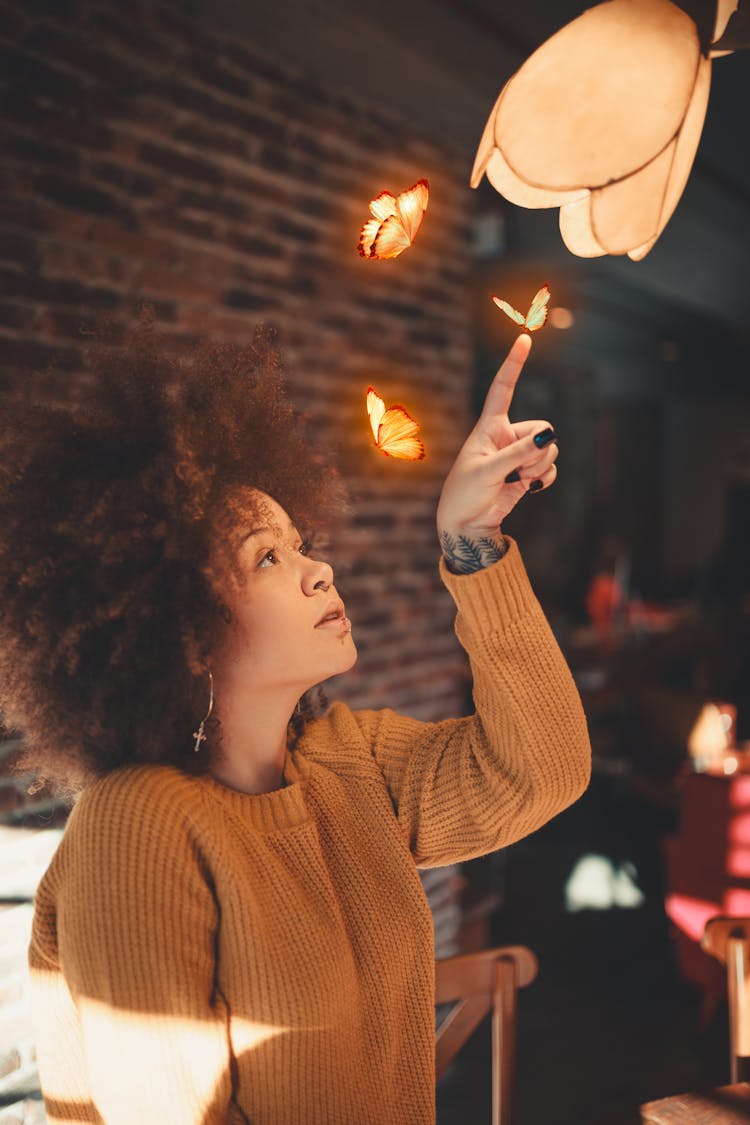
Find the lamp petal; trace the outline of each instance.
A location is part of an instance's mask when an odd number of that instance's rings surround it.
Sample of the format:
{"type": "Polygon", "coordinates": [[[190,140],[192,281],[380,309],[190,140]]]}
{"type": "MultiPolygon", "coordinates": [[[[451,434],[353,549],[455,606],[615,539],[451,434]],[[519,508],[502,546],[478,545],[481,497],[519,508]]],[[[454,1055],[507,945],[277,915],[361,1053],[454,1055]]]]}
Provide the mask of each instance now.
{"type": "Polygon", "coordinates": [[[674,157],[667,184],[656,234],[646,243],[629,251],[629,257],[633,260],[641,260],[652,247],[670,219],[682,195],[690,173],[698,146],[706,114],[710,90],[712,66],[709,59],[702,58],[699,65],[693,96],[675,146],[674,157]]]}
{"type": "Polygon", "coordinates": [[[495,111],[495,142],[515,175],[535,187],[565,191],[604,185],[646,165],[677,134],[692,92],[700,48],[695,21],[669,0],[604,0],[564,27],[533,53],[506,85],[495,111]]]}
{"type": "Polygon", "coordinates": [[[470,178],[470,186],[475,189],[479,184],[492,154],[495,149],[495,122],[496,114],[506,87],[503,87],[490,113],[484,128],[477,150],[470,178]]]}
{"type": "Polygon", "coordinates": [[[714,40],[711,47],[710,57],[719,57],[737,50],[750,49],[750,3],[746,0],[739,0],[736,9],[731,15],[720,37],[714,40]]]}
{"type": "Polygon", "coordinates": [[[591,224],[594,237],[607,253],[615,255],[623,254],[656,236],[667,184],[677,142],[676,137],[664,150],[644,167],[622,179],[592,192],[591,207],[591,224]]]}
{"type": "Polygon", "coordinates": [[[507,83],[499,96],[489,116],[479,143],[470,179],[471,186],[475,188],[480,183],[482,175],[486,174],[489,181],[501,195],[514,204],[528,208],[542,208],[558,206],[588,194],[587,188],[572,192],[552,191],[533,187],[518,177],[509,167],[502,154],[495,144],[495,126],[497,111],[507,87],[507,83]]]}
{"type": "Polygon", "coordinates": [[[729,20],[737,8],[739,0],[717,0],[716,17],[711,42],[713,43],[720,39],[725,31],[729,20]]]}
{"type": "Polygon", "coordinates": [[[558,206],[589,196],[586,188],[570,192],[549,190],[530,186],[516,175],[508,165],[499,149],[494,148],[485,169],[486,177],[499,193],[512,203],[527,208],[544,208],[558,206]]]}
{"type": "Polygon", "coordinates": [[[606,252],[596,241],[591,225],[590,210],[590,192],[585,197],[561,207],[559,214],[559,225],[562,238],[567,248],[574,254],[581,257],[594,257],[601,256],[606,252]]]}

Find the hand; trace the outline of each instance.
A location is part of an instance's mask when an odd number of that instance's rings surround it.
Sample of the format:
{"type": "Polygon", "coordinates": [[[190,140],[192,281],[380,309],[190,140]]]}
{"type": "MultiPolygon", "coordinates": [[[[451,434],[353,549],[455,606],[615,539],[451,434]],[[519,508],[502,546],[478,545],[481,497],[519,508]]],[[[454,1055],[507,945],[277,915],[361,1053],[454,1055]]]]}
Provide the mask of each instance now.
{"type": "Polygon", "coordinates": [[[502,522],[527,491],[550,487],[557,474],[555,463],[558,451],[554,437],[545,436],[541,448],[533,439],[553,429],[547,421],[539,420],[511,423],[508,416],[515,386],[531,347],[530,335],[520,334],[489,388],[481,415],[461,449],[444,483],[437,509],[437,528],[442,541],[447,536],[459,536],[475,540],[491,538],[499,539],[502,522]],[[518,480],[505,480],[514,471],[518,473],[518,480]]]}

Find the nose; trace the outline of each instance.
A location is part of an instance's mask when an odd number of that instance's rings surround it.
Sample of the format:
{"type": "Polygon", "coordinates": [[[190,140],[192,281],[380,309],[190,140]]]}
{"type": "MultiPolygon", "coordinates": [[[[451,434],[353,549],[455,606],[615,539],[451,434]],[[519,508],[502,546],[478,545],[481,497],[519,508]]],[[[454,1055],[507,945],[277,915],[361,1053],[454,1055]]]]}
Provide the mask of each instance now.
{"type": "Polygon", "coordinates": [[[319,589],[326,591],[333,585],[334,579],[333,569],[327,562],[319,560],[311,560],[311,565],[303,577],[303,587],[306,593],[313,593],[319,589]]]}

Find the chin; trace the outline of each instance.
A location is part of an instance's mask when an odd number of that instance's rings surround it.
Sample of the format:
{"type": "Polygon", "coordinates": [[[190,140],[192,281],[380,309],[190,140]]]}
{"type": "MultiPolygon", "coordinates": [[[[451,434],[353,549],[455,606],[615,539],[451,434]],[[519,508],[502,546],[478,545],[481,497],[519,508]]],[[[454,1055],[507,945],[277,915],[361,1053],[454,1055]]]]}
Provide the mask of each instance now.
{"type": "Polygon", "coordinates": [[[332,665],[327,673],[327,678],[342,674],[350,669],[356,664],[358,657],[358,653],[353,641],[342,654],[336,663],[331,662],[332,665]]]}

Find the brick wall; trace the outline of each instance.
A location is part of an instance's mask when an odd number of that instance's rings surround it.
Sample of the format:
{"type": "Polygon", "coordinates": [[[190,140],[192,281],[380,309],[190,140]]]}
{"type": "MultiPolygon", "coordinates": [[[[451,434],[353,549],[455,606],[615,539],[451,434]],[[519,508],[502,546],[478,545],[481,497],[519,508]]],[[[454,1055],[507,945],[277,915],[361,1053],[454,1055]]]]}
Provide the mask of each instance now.
{"type": "MultiPolygon", "coordinates": [[[[0,371],[4,393],[20,387],[38,394],[75,396],[85,389],[82,329],[104,315],[116,330],[133,319],[139,301],[153,304],[162,330],[179,348],[204,336],[231,341],[249,340],[259,321],[276,327],[293,395],[325,442],[334,446],[354,494],[353,518],[331,555],[356,628],[360,659],[352,673],[329,684],[329,695],[357,706],[393,706],[422,718],[443,717],[466,707],[466,663],[452,631],[453,607],[438,578],[434,512],[442,480],[470,424],[468,326],[466,299],[469,190],[465,155],[428,142],[377,108],[324,89],[184,11],[178,4],[0,0],[0,71],[4,82],[0,184],[0,371]],[[364,262],[354,251],[368,199],[385,187],[399,191],[423,175],[433,188],[427,218],[415,246],[395,262],[364,262]],[[417,465],[386,459],[370,448],[363,393],[371,381],[387,400],[401,401],[422,422],[429,459],[417,465]]],[[[18,791],[0,787],[0,815],[17,821],[26,815],[18,791]]]]}
{"type": "MultiPolygon", "coordinates": [[[[353,494],[353,516],[330,554],[355,627],[360,655],[356,669],[327,686],[328,694],[356,706],[389,706],[428,720],[466,711],[468,666],[453,633],[453,605],[438,579],[434,516],[440,485],[470,424],[468,320],[466,301],[469,190],[465,155],[439,149],[378,109],[320,87],[201,20],[195,4],[0,0],[0,79],[3,85],[0,172],[0,393],[75,398],[85,394],[85,329],[104,316],[115,333],[135,319],[139,302],[153,305],[162,331],[179,349],[204,336],[239,343],[250,340],[259,321],[276,328],[293,396],[323,440],[334,447],[353,494]],[[354,251],[369,199],[382,189],[401,190],[425,175],[433,188],[427,219],[415,247],[396,262],[364,262],[354,251]],[[371,449],[363,392],[371,381],[388,401],[401,401],[422,423],[429,459],[417,465],[386,459],[371,449]]],[[[0,880],[0,930],[11,959],[0,977],[0,992],[10,1000],[9,1025],[0,1029],[0,1121],[41,1121],[22,971],[34,887],[66,816],[45,791],[29,794],[30,779],[9,776],[18,744],[0,744],[1,874],[26,869],[29,851],[44,857],[28,875],[21,898],[0,880]]],[[[457,880],[454,868],[430,875],[439,954],[455,950],[457,880]]]]}

